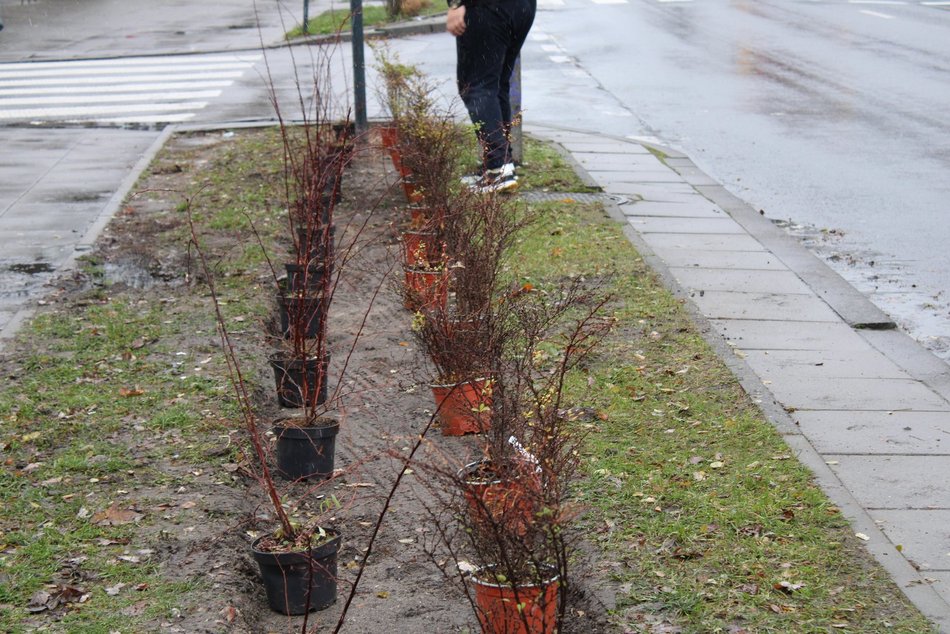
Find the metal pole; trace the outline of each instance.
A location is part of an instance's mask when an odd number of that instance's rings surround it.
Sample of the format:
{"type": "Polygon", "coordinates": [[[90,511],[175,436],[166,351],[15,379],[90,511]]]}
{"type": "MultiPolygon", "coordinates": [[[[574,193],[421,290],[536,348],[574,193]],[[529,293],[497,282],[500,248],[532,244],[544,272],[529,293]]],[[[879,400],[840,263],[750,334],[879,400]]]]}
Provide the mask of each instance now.
{"type": "Polygon", "coordinates": [[[367,131],[366,83],[364,55],[364,42],[362,0],[350,0],[352,36],[353,73],[354,85],[354,114],[357,134],[367,131]]]}
{"type": "Polygon", "coordinates": [[[509,135],[509,140],[511,147],[512,159],[515,163],[520,165],[523,161],[522,107],[522,89],[521,66],[520,54],[516,61],[512,72],[509,95],[512,117],[512,123],[509,135]]]}
{"type": "Polygon", "coordinates": [[[309,18],[309,0],[303,0],[303,22],[302,31],[305,35],[309,33],[309,24],[308,26],[309,18]]]}

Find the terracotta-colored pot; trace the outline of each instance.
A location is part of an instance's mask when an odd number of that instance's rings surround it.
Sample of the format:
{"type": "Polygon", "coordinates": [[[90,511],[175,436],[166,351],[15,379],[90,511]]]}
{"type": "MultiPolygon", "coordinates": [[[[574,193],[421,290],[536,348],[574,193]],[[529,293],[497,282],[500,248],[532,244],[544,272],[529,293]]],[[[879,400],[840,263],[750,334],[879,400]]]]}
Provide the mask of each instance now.
{"type": "Polygon", "coordinates": [[[478,611],[479,620],[483,634],[552,634],[557,631],[559,583],[558,575],[552,573],[552,577],[539,585],[525,584],[501,583],[491,580],[491,566],[474,572],[471,577],[475,590],[475,601],[478,611]]]}
{"type": "Polygon", "coordinates": [[[382,146],[388,150],[397,147],[398,141],[398,132],[396,126],[380,126],[379,129],[382,146]]]}
{"type": "Polygon", "coordinates": [[[480,433],[488,429],[490,422],[492,400],[490,379],[482,378],[455,384],[437,384],[431,386],[443,435],[452,436],[459,436],[471,433],[480,433]]]}
{"type": "Polygon", "coordinates": [[[410,267],[405,267],[405,283],[407,291],[405,306],[411,310],[433,310],[446,308],[448,299],[448,269],[443,269],[434,271],[410,267]]]}
{"type": "Polygon", "coordinates": [[[503,478],[493,472],[490,462],[483,460],[468,464],[459,471],[458,476],[464,485],[464,492],[471,516],[477,524],[502,525],[512,529],[519,535],[525,535],[535,521],[536,512],[540,505],[541,481],[533,465],[526,462],[519,464],[519,469],[503,478]]]}
{"type": "Polygon", "coordinates": [[[417,267],[426,266],[433,262],[438,262],[442,258],[436,243],[436,233],[428,231],[407,231],[402,234],[404,251],[404,264],[409,267],[417,267]]]}
{"type": "Polygon", "coordinates": [[[402,177],[402,184],[406,197],[410,203],[423,203],[425,199],[423,192],[418,186],[414,178],[411,175],[402,177]]]}

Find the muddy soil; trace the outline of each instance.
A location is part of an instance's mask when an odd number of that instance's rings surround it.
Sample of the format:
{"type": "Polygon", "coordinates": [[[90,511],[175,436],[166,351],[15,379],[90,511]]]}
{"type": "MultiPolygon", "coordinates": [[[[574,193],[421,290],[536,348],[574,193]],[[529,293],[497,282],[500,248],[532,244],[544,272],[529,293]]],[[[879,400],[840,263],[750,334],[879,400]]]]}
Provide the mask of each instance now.
{"type": "MultiPolygon", "coordinates": [[[[433,404],[426,382],[426,367],[410,336],[411,317],[394,288],[399,271],[394,227],[409,221],[404,199],[386,155],[371,144],[359,152],[344,177],[344,196],[337,210],[338,244],[349,244],[359,232],[359,251],[344,269],[330,316],[331,388],[339,394],[336,478],[322,485],[282,484],[287,493],[315,512],[321,501],[335,495],[341,505],[321,518],[344,535],[339,557],[339,598],[333,606],[305,617],[288,617],[269,611],[249,547],[255,536],[274,526],[261,490],[248,474],[245,452],[235,459],[230,447],[243,442],[238,422],[231,421],[206,432],[219,440],[220,456],[210,455],[203,469],[171,460],[150,468],[165,475],[166,483],[128,482],[142,507],[173,497],[186,514],[149,513],[134,542],[151,550],[164,578],[204,582],[182,601],[177,617],[154,622],[150,632],[277,632],[332,631],[339,618],[373,527],[408,451],[428,423],[433,404]],[[345,360],[346,378],[337,380],[345,360]],[[178,477],[188,486],[175,487],[178,477]]],[[[427,503],[432,500],[422,462],[449,459],[460,465],[479,455],[477,438],[444,438],[434,427],[394,497],[341,631],[378,634],[387,625],[408,633],[478,631],[477,621],[454,572],[454,562],[440,547],[427,503]]],[[[101,237],[95,255],[111,282],[110,295],[126,294],[140,301],[167,303],[170,317],[204,302],[208,319],[200,333],[168,345],[198,355],[220,353],[207,293],[198,282],[193,255],[183,240],[169,241],[183,223],[182,214],[169,213],[180,200],[179,196],[134,196],[101,237]]],[[[147,172],[140,190],[186,192],[194,187],[196,168],[212,164],[233,147],[234,138],[219,132],[172,137],[160,164],[147,172]]],[[[605,567],[588,556],[576,564],[567,632],[610,632],[603,603],[605,567]]],[[[236,325],[233,333],[263,420],[281,415],[273,394],[273,380],[266,362],[272,343],[263,333],[270,325],[265,322],[236,325]]],[[[62,280],[55,304],[59,312],[81,311],[89,292],[88,280],[78,273],[72,280],[62,280]]],[[[132,428],[110,440],[127,445],[131,455],[142,453],[141,443],[174,442],[174,438],[135,435],[132,428]]],[[[239,246],[220,234],[205,243],[212,259],[226,257],[239,246]]],[[[248,292],[272,293],[267,271],[247,271],[248,292]]]]}

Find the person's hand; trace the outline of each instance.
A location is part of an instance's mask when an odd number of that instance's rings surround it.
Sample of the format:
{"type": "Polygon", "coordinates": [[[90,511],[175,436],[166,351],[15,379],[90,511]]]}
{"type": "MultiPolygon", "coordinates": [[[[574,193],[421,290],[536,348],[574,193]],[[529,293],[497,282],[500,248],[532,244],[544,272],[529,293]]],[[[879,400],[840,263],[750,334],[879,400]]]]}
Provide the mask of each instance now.
{"type": "Polygon", "coordinates": [[[464,33],[466,27],[465,22],[465,5],[460,5],[459,7],[448,9],[446,25],[448,32],[457,38],[464,33]]]}

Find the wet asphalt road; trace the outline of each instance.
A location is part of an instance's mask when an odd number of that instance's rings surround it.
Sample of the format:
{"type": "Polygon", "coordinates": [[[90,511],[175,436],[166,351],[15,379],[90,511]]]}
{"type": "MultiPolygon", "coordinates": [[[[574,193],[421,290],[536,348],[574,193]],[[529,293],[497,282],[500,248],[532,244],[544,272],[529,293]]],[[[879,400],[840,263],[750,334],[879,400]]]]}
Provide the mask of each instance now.
{"type": "Polygon", "coordinates": [[[786,0],[688,1],[631,0],[623,4],[542,0],[537,27],[550,36],[548,56],[572,72],[589,76],[598,100],[613,96],[613,106],[600,108],[598,126],[611,134],[653,137],[688,154],[702,169],[771,218],[790,222],[792,229],[810,240],[838,271],[944,358],[950,357],[950,70],[950,3],[879,0],[790,1],[786,0]]]}

